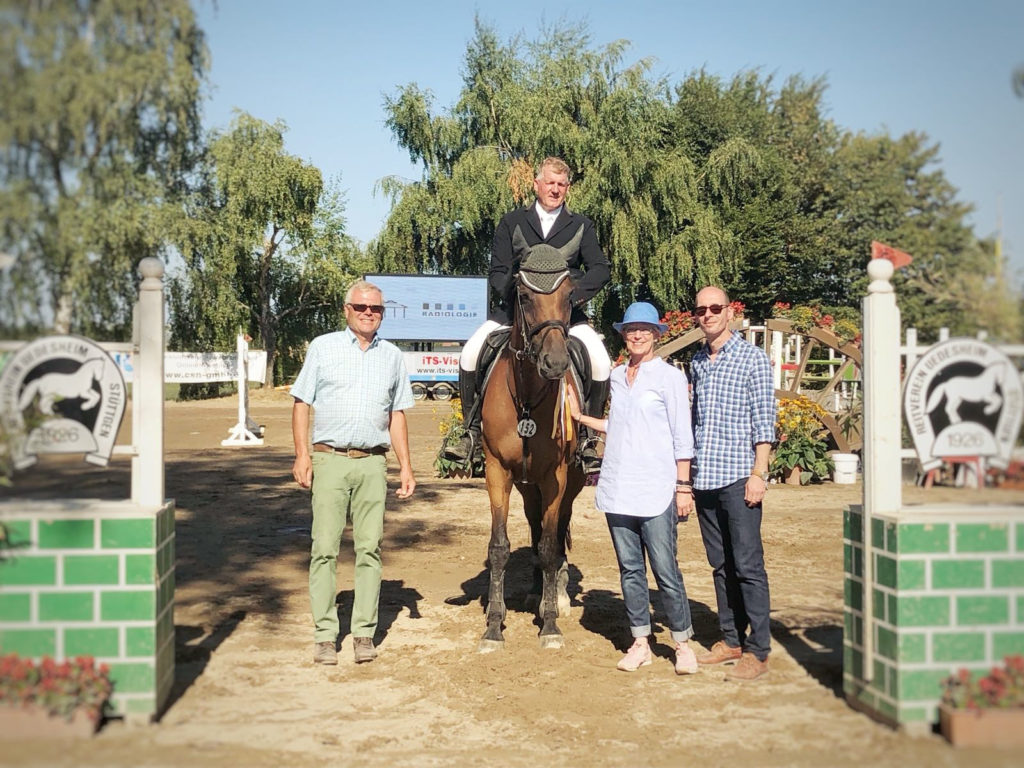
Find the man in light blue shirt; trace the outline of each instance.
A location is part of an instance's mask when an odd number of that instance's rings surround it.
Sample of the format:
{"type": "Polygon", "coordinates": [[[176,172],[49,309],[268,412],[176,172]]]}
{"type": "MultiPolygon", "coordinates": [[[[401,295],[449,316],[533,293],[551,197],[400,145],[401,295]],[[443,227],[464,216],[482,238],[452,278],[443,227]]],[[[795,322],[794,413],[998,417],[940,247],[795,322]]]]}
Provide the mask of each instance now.
{"type": "Polygon", "coordinates": [[[337,665],[336,646],[339,628],[336,604],[336,563],[343,529],[351,518],[355,556],[354,599],[350,626],[356,663],[370,662],[378,655],[372,641],[377,627],[381,572],[381,550],[386,492],[386,451],[392,446],[400,466],[400,487],[395,494],[402,500],[413,494],[416,484],[411,466],[405,410],[415,405],[401,350],[377,335],[385,310],[380,288],[361,280],[350,287],[345,300],[346,330],[316,337],[310,345],[302,368],[290,391],[295,400],[291,419],[295,452],[293,476],[303,488],[312,488],[312,543],[309,584],[314,626],[314,663],[337,665]],[[315,420],[310,438],[311,412],[315,408],[315,420]]]}

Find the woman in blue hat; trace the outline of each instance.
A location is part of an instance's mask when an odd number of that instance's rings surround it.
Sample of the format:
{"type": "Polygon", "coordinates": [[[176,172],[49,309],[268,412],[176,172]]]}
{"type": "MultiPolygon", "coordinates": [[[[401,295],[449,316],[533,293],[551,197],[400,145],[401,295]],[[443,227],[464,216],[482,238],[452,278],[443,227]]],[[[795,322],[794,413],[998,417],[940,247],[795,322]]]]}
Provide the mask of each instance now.
{"type": "Polygon", "coordinates": [[[652,663],[649,639],[651,632],[650,601],[644,553],[660,590],[667,623],[675,644],[675,672],[680,675],[697,673],[698,664],[688,642],[693,633],[689,604],[677,558],[677,524],[686,520],[694,507],[690,475],[693,441],[686,374],[655,355],[655,344],[667,328],[653,305],[638,301],[629,306],[621,323],[612,324],[624,339],[629,361],[611,371],[611,405],[607,420],[583,415],[574,399],[570,403],[573,417],[585,425],[608,433],[596,498],[596,507],[605,513],[619,566],[622,591],[633,643],[616,667],[629,672],[652,663]]]}

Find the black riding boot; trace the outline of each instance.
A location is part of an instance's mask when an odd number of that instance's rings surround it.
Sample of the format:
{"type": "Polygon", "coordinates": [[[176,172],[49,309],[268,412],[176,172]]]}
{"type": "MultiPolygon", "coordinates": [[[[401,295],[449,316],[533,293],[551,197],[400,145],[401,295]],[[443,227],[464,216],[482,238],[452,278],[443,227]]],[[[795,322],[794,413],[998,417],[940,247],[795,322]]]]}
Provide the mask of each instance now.
{"type": "MultiPolygon", "coordinates": [[[[595,430],[581,426],[581,439],[580,457],[583,470],[587,474],[597,474],[600,470],[602,461],[597,452],[597,446],[600,440],[595,430]]],[[[610,380],[600,381],[591,381],[589,397],[587,399],[585,411],[586,415],[603,420],[605,413],[605,408],[610,390],[610,380]]]]}
{"type": "Polygon", "coordinates": [[[455,441],[450,441],[444,448],[444,457],[450,460],[459,462],[468,469],[475,454],[480,452],[480,416],[479,409],[474,409],[477,398],[477,373],[460,368],[459,373],[459,388],[465,432],[455,441]]]}

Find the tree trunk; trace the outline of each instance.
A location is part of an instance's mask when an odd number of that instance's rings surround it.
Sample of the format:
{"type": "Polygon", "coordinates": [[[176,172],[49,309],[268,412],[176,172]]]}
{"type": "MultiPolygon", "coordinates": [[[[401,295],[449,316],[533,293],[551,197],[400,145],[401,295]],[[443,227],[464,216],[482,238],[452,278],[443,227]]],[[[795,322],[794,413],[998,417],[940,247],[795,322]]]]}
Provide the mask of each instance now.
{"type": "Polygon", "coordinates": [[[261,335],[263,339],[267,358],[266,366],[265,379],[263,385],[264,390],[272,389],[274,385],[274,365],[276,357],[276,331],[270,324],[265,329],[261,322],[261,335]]]}
{"type": "Polygon", "coordinates": [[[63,290],[58,297],[53,329],[56,334],[69,334],[71,330],[71,326],[73,313],[73,298],[70,290],[63,290]]]}
{"type": "Polygon", "coordinates": [[[272,262],[278,243],[275,239],[280,229],[274,225],[271,235],[265,239],[260,261],[260,269],[258,286],[259,318],[260,333],[267,356],[267,364],[263,386],[264,390],[272,389],[274,385],[274,359],[276,355],[276,331],[277,319],[274,315],[271,306],[271,299],[270,274],[272,262]]]}

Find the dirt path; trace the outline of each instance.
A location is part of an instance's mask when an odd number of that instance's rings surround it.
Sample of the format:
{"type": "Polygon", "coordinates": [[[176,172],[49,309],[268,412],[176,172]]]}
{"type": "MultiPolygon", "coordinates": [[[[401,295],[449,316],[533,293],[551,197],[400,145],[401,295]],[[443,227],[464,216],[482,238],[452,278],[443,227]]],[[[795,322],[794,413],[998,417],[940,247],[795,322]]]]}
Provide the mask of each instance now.
{"type": "MultiPolygon", "coordinates": [[[[290,399],[281,394],[253,396],[253,415],[266,426],[267,446],[231,449],[218,446],[236,417],[233,400],[169,405],[167,413],[167,493],[177,501],[177,676],[172,703],[159,723],[145,727],[113,721],[86,744],[16,743],[0,745],[0,764],[9,765],[88,766],[327,766],[359,760],[361,765],[655,766],[748,764],[759,766],[1019,766],[1021,755],[985,750],[954,751],[938,736],[914,738],[891,731],[848,708],[841,696],[842,600],[842,507],[860,499],[860,486],[772,487],[766,506],[764,533],[773,596],[771,677],[754,685],[726,684],[717,670],[682,679],[673,674],[668,631],[657,622],[656,663],[630,675],[614,669],[629,640],[613,554],[603,518],[593,507],[593,489],[585,489],[575,508],[571,562],[572,617],[559,623],[567,639],[562,651],[541,651],[532,614],[524,610],[529,564],[527,529],[518,507],[511,517],[512,558],[506,585],[509,609],[505,652],[480,655],[474,649],[484,626],[481,602],[488,584],[483,565],[489,525],[483,481],[435,479],[431,465],[446,404],[420,403],[409,416],[419,488],[410,502],[388,501],[378,661],[357,667],[352,661],[351,638],[345,637],[337,668],[316,667],[310,662],[312,637],[307,598],[309,499],[291,480],[290,399]]],[[[86,496],[120,498],[128,494],[128,466],[123,459],[104,472],[65,461],[20,483],[19,494],[52,495],[77,482],[86,496]]],[[[695,520],[681,527],[680,554],[698,640],[707,646],[717,638],[713,588],[695,520]]],[[[338,568],[343,631],[351,602],[351,539],[346,535],[338,568]]],[[[949,500],[978,492],[907,489],[907,499],[949,500]]],[[[1024,492],[988,492],[987,497],[1024,503],[1024,492]]]]}

